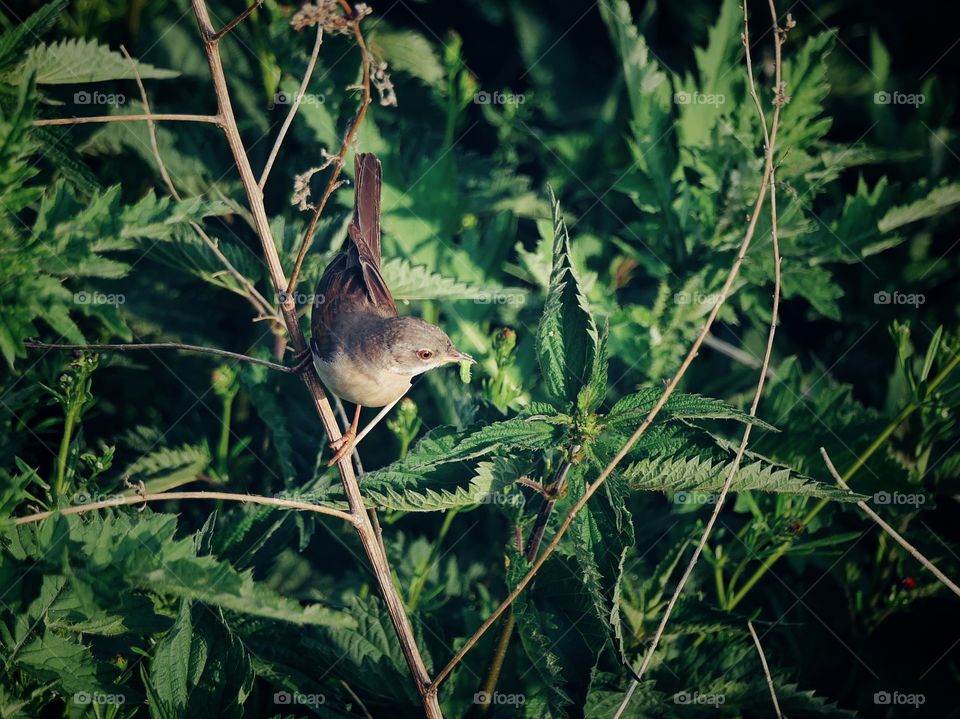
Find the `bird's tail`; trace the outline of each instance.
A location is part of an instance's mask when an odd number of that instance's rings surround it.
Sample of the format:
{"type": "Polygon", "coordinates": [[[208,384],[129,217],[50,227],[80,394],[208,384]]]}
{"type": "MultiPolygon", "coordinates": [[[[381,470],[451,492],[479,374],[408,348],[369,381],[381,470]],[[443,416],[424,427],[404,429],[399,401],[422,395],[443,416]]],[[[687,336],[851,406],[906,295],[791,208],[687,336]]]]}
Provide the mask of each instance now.
{"type": "Polygon", "coordinates": [[[382,170],[380,162],[373,153],[360,153],[355,156],[355,206],[354,215],[349,234],[357,245],[361,255],[368,261],[379,267],[381,258],[380,237],[380,210],[382,170]]]}

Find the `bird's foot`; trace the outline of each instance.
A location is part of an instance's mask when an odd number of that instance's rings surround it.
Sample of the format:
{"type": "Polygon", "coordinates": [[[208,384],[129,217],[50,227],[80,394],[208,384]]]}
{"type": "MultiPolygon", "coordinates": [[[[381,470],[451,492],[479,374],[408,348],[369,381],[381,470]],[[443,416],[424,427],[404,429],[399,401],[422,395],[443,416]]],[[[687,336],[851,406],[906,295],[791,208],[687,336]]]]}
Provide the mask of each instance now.
{"type": "Polygon", "coordinates": [[[312,351],[308,348],[298,355],[296,357],[296,364],[292,367],[292,371],[297,374],[300,374],[307,370],[311,363],[313,358],[312,351]]]}
{"type": "Polygon", "coordinates": [[[328,467],[335,465],[351,452],[353,449],[357,435],[355,430],[350,429],[339,438],[330,442],[330,447],[336,451],[335,455],[327,464],[328,467]]]}

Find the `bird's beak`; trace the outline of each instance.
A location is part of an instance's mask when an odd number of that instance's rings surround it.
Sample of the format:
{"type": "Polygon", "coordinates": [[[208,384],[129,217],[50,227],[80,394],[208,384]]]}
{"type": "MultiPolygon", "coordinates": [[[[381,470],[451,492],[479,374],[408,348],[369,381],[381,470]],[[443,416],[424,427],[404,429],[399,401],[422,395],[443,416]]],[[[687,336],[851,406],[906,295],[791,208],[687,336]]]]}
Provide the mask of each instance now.
{"type": "Polygon", "coordinates": [[[449,356],[449,362],[463,362],[465,361],[475,365],[476,360],[468,354],[461,352],[455,349],[449,356]]]}

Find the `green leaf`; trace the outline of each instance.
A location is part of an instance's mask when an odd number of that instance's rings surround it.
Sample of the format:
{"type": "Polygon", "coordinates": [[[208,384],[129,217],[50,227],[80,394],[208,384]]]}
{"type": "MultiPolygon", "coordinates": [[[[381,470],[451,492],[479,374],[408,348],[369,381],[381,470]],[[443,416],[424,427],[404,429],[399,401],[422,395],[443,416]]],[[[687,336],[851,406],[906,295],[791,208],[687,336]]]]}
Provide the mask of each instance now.
{"type": "Polygon", "coordinates": [[[0,72],[22,61],[23,54],[34,41],[52,27],[58,16],[68,5],[68,0],[53,0],[34,13],[22,23],[15,24],[4,31],[0,37],[0,72]]]}
{"type": "MultiPolygon", "coordinates": [[[[776,431],[776,428],[757,417],[751,417],[748,413],[731,406],[721,400],[709,398],[694,394],[673,393],[661,409],[657,416],[658,420],[671,419],[733,419],[746,424],[751,424],[766,430],[776,431]]],[[[662,387],[647,387],[622,398],[615,404],[606,417],[607,426],[622,431],[631,430],[645,419],[663,393],[662,387]]]]}
{"type": "Polygon", "coordinates": [[[255,677],[247,654],[240,640],[211,611],[183,600],[176,621],[165,637],[158,643],[150,662],[149,678],[146,684],[150,700],[150,716],[165,719],[196,716],[198,712],[207,716],[239,717],[243,715],[243,705],[252,688],[255,677]]]}
{"type": "Polygon", "coordinates": [[[900,228],[910,223],[936,216],[960,203],[960,183],[943,183],[924,196],[908,204],[890,208],[877,223],[878,228],[881,233],[887,233],[900,228]]]}
{"type": "MultiPolygon", "coordinates": [[[[673,499],[678,504],[710,502],[710,498],[699,497],[691,493],[710,493],[720,491],[726,479],[733,461],[699,456],[653,456],[631,463],[623,473],[630,487],[636,490],[681,493],[673,499]]],[[[737,492],[754,490],[808,497],[825,498],[838,501],[854,501],[865,498],[861,495],[854,495],[836,487],[818,482],[784,467],[772,464],[768,461],[757,460],[752,462],[742,461],[734,477],[729,491],[737,492]]]]}
{"type": "Polygon", "coordinates": [[[553,264],[548,292],[537,331],[537,353],[547,395],[558,407],[575,401],[581,389],[590,379],[598,354],[598,331],[579,284],[570,256],[570,240],[557,199],[551,194],[553,210],[553,264]]]}
{"type": "MultiPolygon", "coordinates": [[[[100,82],[114,80],[132,80],[136,77],[129,61],[121,54],[91,39],[72,38],[48,45],[41,45],[31,48],[19,72],[36,72],[36,83],[41,84],[74,84],[100,82]]],[[[166,79],[180,76],[178,71],[159,69],[149,64],[133,60],[142,79],[166,79]]],[[[83,94],[90,95],[85,90],[75,94],[75,104],[82,104],[83,94]]]]}
{"type": "MultiPolygon", "coordinates": [[[[205,442],[197,445],[185,444],[178,448],[160,448],[139,458],[124,469],[122,476],[135,484],[143,480],[147,493],[162,492],[196,480],[210,464],[211,459],[209,450],[205,442]]],[[[129,490],[123,494],[131,494],[134,490],[129,490]]]]}
{"type": "Polygon", "coordinates": [[[415,265],[403,258],[390,258],[385,261],[382,268],[383,275],[395,299],[400,301],[441,299],[462,300],[469,299],[481,304],[497,304],[523,305],[528,294],[523,290],[507,288],[497,285],[478,285],[461,281],[438,274],[421,265],[415,265]]]}

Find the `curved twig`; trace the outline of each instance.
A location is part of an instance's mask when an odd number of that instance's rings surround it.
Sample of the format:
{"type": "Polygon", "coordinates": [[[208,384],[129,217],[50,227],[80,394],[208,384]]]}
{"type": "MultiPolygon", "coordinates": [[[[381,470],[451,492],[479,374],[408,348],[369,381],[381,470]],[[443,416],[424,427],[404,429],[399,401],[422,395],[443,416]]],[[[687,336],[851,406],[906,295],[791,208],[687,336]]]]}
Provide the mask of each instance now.
{"type": "MultiPolygon", "coordinates": [[[[761,122],[765,148],[765,183],[769,182],[771,221],[771,233],[774,261],[774,288],[771,321],[764,355],[749,415],[755,417],[758,409],[769,367],[777,327],[781,287],[781,258],[779,252],[775,177],[776,167],[774,159],[782,96],[782,63],[781,50],[784,37],[780,32],[777,14],[773,0],[768,0],[774,29],[776,86],[772,124],[768,132],[762,105],[756,92],[749,41],[747,0],[743,1],[745,54],[749,88],[756,105],[761,122]]],[[[619,719],[649,666],[677,602],[691,575],[713,530],[746,450],[753,425],[747,423],[735,457],[702,535],[671,597],[651,643],[646,652],[640,668],[613,719],[619,719]]],[[[756,207],[762,206],[762,190],[756,207]]]]}
{"type": "MultiPolygon", "coordinates": [[[[942,583],[956,595],[960,598],[960,587],[940,570],[901,535],[886,522],[872,509],[862,500],[855,503],[863,511],[912,556],[926,568],[942,583]]],[[[841,488],[850,491],[849,487],[837,471],[825,449],[821,447],[820,452],[831,475],[841,488]]]]}
{"type": "Polygon", "coordinates": [[[46,126],[57,126],[94,123],[128,122],[147,121],[172,121],[193,122],[213,124],[222,127],[222,121],[219,116],[188,114],[164,113],[147,114],[115,115],[61,118],[34,120],[32,124],[39,127],[46,126]]]}
{"type": "MultiPolygon", "coordinates": [[[[245,290],[244,294],[260,315],[270,318],[279,324],[280,320],[271,304],[255,287],[251,281],[234,266],[199,224],[191,221],[190,225],[228,272],[245,290]]],[[[180,201],[182,199],[173,182],[160,153],[155,123],[151,116],[151,108],[146,90],[136,64],[124,46],[120,45],[121,52],[130,64],[146,112],[148,133],[152,151],[162,178],[171,196],[180,201]]]]}
{"type": "Polygon", "coordinates": [[[183,492],[168,492],[152,494],[138,494],[114,497],[107,500],[53,510],[16,518],[14,524],[19,525],[41,521],[55,514],[70,515],[112,507],[137,504],[145,502],[169,500],[204,499],[223,501],[230,501],[314,512],[337,517],[354,525],[354,517],[349,513],[319,505],[286,499],[234,493],[203,491],[185,491],[183,492]]]}
{"type": "MultiPolygon", "coordinates": [[[[660,397],[643,421],[592,484],[587,485],[583,495],[571,509],[561,523],[551,541],[507,597],[437,675],[430,690],[436,691],[439,685],[467,653],[528,585],[545,562],[555,550],[577,515],[626,456],[652,423],[675,390],[683,376],[696,357],[721,308],[730,294],[753,238],[773,172],[773,163],[768,161],[765,165],[764,173],[744,237],[719,294],[719,299],[712,309],[688,352],[674,376],[670,379],[660,397]]],[[[761,374],[766,375],[766,366],[761,374]]]]}
{"type": "Polygon", "coordinates": [[[265,186],[273,165],[288,131],[299,108],[316,65],[323,38],[323,25],[317,24],[317,34],[313,49],[296,97],[286,117],[269,155],[257,184],[262,191],[265,186]]]}
{"type": "MultiPolygon", "coordinates": [[[[349,457],[345,456],[337,465],[355,528],[375,576],[415,686],[428,719],[440,719],[442,715],[436,695],[429,691],[431,681],[418,647],[402,599],[393,582],[389,562],[368,515],[349,457]]],[[[263,199],[243,144],[234,114],[218,44],[204,0],[191,0],[202,39],[225,135],[245,192],[256,230],[275,290],[282,294],[287,283],[265,209],[263,199]]],[[[340,439],[341,432],[327,396],[313,367],[309,363],[301,375],[329,440],[340,439]]],[[[291,342],[298,355],[305,354],[308,350],[292,296],[289,291],[281,300],[280,309],[291,342]]]]}
{"type": "Polygon", "coordinates": [[[772,677],[770,673],[766,657],[758,636],[753,626],[752,621],[747,621],[748,629],[757,649],[768,686],[777,719],[782,719],[782,714],[779,704],[772,677]]]}
{"type": "Polygon", "coordinates": [[[347,16],[353,18],[351,25],[353,30],[355,40],[361,52],[362,60],[362,97],[358,111],[345,136],[342,144],[334,162],[331,176],[304,234],[286,290],[286,297],[290,297],[295,291],[303,261],[311,244],[321,215],[331,195],[338,186],[338,180],[348,151],[364,118],[371,100],[370,76],[371,58],[360,28],[361,17],[350,6],[346,0],[338,0],[347,16]]]}
{"type": "Polygon", "coordinates": [[[93,344],[56,344],[29,340],[24,342],[25,347],[50,350],[113,351],[148,350],[167,349],[206,354],[223,357],[253,364],[261,365],[273,370],[290,374],[298,374],[301,370],[300,366],[290,367],[254,357],[215,348],[173,342],[151,343],[93,344]]]}

